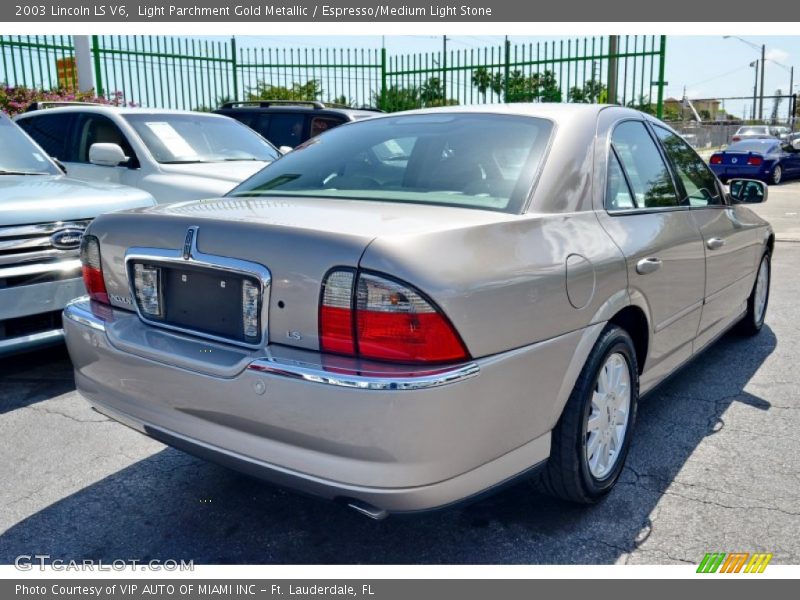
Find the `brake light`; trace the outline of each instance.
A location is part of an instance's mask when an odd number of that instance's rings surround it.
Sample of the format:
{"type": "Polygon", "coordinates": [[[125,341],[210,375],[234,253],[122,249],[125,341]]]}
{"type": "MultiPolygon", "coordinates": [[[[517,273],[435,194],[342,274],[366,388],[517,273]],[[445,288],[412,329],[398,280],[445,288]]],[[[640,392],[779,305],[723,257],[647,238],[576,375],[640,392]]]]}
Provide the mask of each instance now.
{"type": "Polygon", "coordinates": [[[741,137],[739,136],[734,135],[732,138],[732,142],[736,142],[741,141],[741,137]]]}
{"type": "Polygon", "coordinates": [[[99,241],[97,237],[90,235],[84,235],[81,240],[80,255],[84,283],[90,298],[96,301],[108,304],[109,300],[104,281],[101,260],[99,241]]]}
{"type": "Polygon", "coordinates": [[[468,358],[468,354],[460,338],[446,316],[419,292],[407,284],[369,273],[360,273],[356,278],[352,271],[333,271],[325,281],[320,311],[320,344],[322,350],[371,359],[408,363],[433,363],[454,362],[468,358]]]}
{"type": "Polygon", "coordinates": [[[763,161],[762,157],[756,156],[750,156],[747,160],[747,165],[752,166],[758,166],[762,165],[763,161]]]}
{"type": "Polygon", "coordinates": [[[711,156],[710,160],[710,164],[715,165],[723,164],[722,163],[722,156],[719,154],[715,154],[711,156]]]}

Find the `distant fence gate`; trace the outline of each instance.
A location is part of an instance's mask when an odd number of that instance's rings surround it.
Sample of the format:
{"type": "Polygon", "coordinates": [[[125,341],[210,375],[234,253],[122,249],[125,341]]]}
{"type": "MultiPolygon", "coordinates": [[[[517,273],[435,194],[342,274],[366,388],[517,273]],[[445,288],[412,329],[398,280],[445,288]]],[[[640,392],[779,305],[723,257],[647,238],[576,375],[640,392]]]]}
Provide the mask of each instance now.
{"type": "MultiPolygon", "coordinates": [[[[99,94],[122,92],[126,100],[142,106],[185,109],[210,109],[225,101],[240,101],[276,93],[295,99],[313,99],[354,105],[380,105],[391,110],[422,106],[529,101],[605,102],[634,106],[662,116],[666,36],[606,36],[521,44],[506,43],[482,48],[446,49],[448,38],[444,38],[442,51],[389,56],[385,49],[317,49],[236,47],[245,37],[226,41],[174,36],[90,36],[95,88],[99,94]]],[[[0,36],[1,80],[7,85],[46,89],[77,87],[73,36],[4,36],[0,36]]]]}

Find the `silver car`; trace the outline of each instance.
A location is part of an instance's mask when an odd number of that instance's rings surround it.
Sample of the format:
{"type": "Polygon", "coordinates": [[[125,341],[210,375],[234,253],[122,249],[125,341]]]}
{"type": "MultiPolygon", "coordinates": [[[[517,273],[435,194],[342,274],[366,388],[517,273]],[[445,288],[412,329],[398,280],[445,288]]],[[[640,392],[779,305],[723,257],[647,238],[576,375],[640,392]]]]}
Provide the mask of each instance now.
{"type": "Polygon", "coordinates": [[[5,115],[0,113],[0,356],[62,342],[61,312],[68,302],[86,293],[81,276],[81,266],[78,255],[81,235],[91,219],[103,212],[155,205],[155,200],[146,192],[120,185],[104,183],[88,183],[65,177],[57,164],[5,115]]]}
{"type": "Polygon", "coordinates": [[[343,502],[372,517],[438,507],[468,498],[521,475],[537,475],[546,491],[573,502],[592,503],[608,493],[620,475],[634,427],[638,399],[734,325],[751,334],[762,329],[768,298],[774,231],[745,205],[767,199],[764,183],[733,179],[728,193],[697,154],[675,132],[653,118],[630,109],[593,105],[513,104],[503,106],[453,107],[389,115],[342,126],[307,142],[221,198],[102,216],[91,225],[82,248],[90,298],[65,309],[67,340],[80,392],[100,411],[164,443],[287,486],[343,502]]]}

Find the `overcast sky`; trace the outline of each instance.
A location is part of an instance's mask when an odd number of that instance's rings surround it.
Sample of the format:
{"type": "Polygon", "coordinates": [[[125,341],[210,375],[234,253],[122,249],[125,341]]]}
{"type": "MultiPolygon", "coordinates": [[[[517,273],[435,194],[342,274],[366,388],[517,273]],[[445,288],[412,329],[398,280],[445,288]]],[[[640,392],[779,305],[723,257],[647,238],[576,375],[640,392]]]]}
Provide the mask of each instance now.
{"type": "MultiPolygon", "coordinates": [[[[666,78],[668,83],[665,96],[682,97],[684,85],[689,98],[752,96],[755,71],[749,64],[760,57],[760,51],[737,39],[718,36],[669,36],[667,42],[666,78]]],[[[427,52],[441,50],[442,36],[308,36],[280,36],[258,37],[238,36],[241,47],[281,47],[322,48],[342,47],[380,48],[383,43],[391,53],[427,52]]],[[[757,46],[766,44],[768,57],[765,79],[765,94],[772,94],[779,89],[788,94],[790,72],[771,61],[800,68],[800,35],[794,36],[764,36],[742,37],[748,42],[757,46]]],[[[450,36],[448,43],[451,49],[482,47],[502,44],[503,36],[450,36]]],[[[512,36],[511,43],[524,43],[566,39],[561,37],[530,37],[512,36]]],[[[730,101],[725,104],[729,112],[741,114],[751,101],[730,101]]],[[[795,92],[800,91],[800,72],[795,78],[795,92]]],[[[771,111],[771,103],[765,102],[764,111],[767,116],[771,111]]]]}

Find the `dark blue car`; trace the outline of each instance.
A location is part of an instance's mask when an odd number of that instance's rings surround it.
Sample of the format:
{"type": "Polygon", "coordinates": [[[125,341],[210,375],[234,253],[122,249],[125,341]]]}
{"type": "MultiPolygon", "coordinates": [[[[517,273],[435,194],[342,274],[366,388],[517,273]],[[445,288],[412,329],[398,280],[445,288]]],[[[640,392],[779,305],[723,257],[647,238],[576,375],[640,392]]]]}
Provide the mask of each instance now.
{"type": "Polygon", "coordinates": [[[724,151],[713,154],[709,161],[710,167],[720,179],[724,182],[732,178],[745,178],[762,180],[770,184],[778,184],[785,179],[795,177],[800,177],[800,150],[788,143],[775,139],[756,139],[733,143],[724,151]]]}

